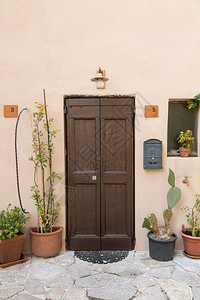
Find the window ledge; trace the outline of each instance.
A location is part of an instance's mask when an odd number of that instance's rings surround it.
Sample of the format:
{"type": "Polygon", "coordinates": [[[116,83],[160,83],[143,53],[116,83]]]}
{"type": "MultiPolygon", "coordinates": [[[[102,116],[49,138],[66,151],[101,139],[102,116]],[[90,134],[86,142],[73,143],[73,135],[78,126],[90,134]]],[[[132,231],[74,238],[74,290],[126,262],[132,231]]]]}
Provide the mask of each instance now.
{"type": "MultiPolygon", "coordinates": [[[[170,153],[167,153],[167,157],[180,157],[180,154],[178,153],[176,154],[172,153],[174,154],[170,153]]],[[[193,153],[188,156],[190,157],[198,157],[198,154],[197,153],[193,153]]]]}

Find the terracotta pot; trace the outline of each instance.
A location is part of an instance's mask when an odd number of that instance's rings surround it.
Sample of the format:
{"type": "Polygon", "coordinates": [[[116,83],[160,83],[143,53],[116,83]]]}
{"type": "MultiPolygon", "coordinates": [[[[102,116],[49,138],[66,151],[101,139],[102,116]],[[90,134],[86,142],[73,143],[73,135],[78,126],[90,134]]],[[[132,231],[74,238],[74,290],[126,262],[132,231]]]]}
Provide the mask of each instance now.
{"type": "MultiPolygon", "coordinates": [[[[180,233],[182,236],[185,250],[186,254],[187,254],[194,257],[199,258],[200,258],[200,237],[194,237],[186,234],[181,231],[180,232],[180,233]]],[[[185,231],[187,231],[186,229],[185,231]]]]}
{"type": "Polygon", "coordinates": [[[16,237],[10,239],[0,240],[0,263],[3,264],[19,260],[20,259],[23,246],[26,235],[25,233],[22,233],[16,237]]]}
{"type": "Polygon", "coordinates": [[[179,147],[180,157],[188,157],[190,153],[190,148],[187,148],[179,147]]]}
{"type": "Polygon", "coordinates": [[[42,257],[45,258],[52,257],[56,255],[61,251],[62,245],[62,233],[63,227],[53,227],[52,232],[48,233],[38,233],[36,227],[29,229],[31,241],[31,247],[32,253],[36,256],[42,257]]]}

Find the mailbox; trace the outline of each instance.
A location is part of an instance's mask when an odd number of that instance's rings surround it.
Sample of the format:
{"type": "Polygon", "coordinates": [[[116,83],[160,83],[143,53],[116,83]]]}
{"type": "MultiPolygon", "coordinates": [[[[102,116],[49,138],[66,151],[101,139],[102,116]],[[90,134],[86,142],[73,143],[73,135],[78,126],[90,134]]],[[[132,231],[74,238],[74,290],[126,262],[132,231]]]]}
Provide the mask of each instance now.
{"type": "Polygon", "coordinates": [[[162,141],[161,141],[157,139],[151,139],[144,141],[144,145],[143,160],[143,168],[146,169],[162,169],[162,141]]]}

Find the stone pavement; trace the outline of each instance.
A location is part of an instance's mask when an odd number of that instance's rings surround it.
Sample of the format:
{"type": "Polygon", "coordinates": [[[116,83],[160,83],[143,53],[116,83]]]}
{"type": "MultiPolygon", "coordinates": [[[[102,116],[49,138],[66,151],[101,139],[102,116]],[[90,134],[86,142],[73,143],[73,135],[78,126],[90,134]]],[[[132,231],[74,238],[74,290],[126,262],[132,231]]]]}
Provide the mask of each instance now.
{"type": "Polygon", "coordinates": [[[4,269],[0,268],[0,299],[26,300],[39,299],[72,300],[101,299],[126,300],[130,299],[143,300],[162,300],[166,299],[175,300],[187,300],[191,299],[200,300],[200,260],[189,259],[183,255],[181,251],[177,251],[173,261],[167,262],[160,262],[153,260],[149,257],[148,252],[138,252],[130,251],[128,257],[121,261],[116,263],[100,265],[82,261],[75,257],[73,252],[68,251],[48,260],[30,256],[27,262],[4,269]]]}

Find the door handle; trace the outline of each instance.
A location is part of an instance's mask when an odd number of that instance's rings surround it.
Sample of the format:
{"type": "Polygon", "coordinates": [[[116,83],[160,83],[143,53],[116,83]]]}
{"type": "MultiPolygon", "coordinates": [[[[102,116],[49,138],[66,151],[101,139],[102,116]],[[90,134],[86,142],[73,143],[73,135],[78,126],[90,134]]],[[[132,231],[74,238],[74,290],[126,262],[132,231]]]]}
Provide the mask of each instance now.
{"type": "Polygon", "coordinates": [[[94,175],[92,177],[93,182],[94,181],[98,178],[94,175]]]}

